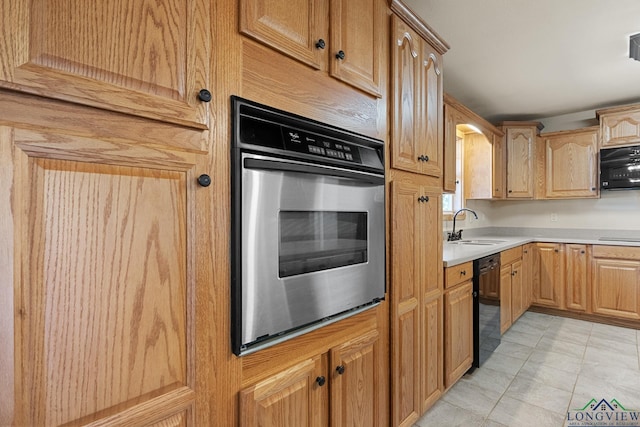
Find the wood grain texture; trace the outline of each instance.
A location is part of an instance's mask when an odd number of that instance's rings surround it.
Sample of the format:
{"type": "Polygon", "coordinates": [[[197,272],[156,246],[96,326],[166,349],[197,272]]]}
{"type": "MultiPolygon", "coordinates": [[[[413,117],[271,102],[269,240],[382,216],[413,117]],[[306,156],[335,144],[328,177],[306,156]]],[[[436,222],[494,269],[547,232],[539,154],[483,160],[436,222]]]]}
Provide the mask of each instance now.
{"type": "Polygon", "coordinates": [[[423,39],[427,40],[430,44],[436,48],[439,54],[443,54],[447,52],[450,46],[425,22],[420,18],[405,4],[400,0],[391,0],[390,5],[391,10],[404,21],[408,23],[412,29],[418,33],[423,39]]]}
{"type": "Polygon", "coordinates": [[[526,310],[528,306],[526,301],[525,290],[523,282],[523,274],[522,261],[518,260],[511,264],[511,317],[512,323],[515,323],[518,319],[526,310]]]}
{"type": "Polygon", "coordinates": [[[382,70],[387,66],[384,47],[386,39],[384,28],[388,25],[384,11],[384,3],[378,0],[331,0],[331,6],[330,15],[331,19],[330,30],[331,35],[329,52],[330,74],[335,77],[376,97],[381,97],[382,70]],[[345,54],[345,58],[341,60],[335,56],[341,49],[345,54]]]}
{"type": "Polygon", "coordinates": [[[322,359],[318,356],[299,363],[257,384],[242,391],[240,395],[240,425],[244,427],[271,427],[286,426],[319,427],[328,425],[328,383],[321,386],[316,381],[317,377],[326,376],[326,368],[322,359]]]}
{"type": "Polygon", "coordinates": [[[27,270],[22,286],[23,298],[20,309],[27,313],[22,326],[25,353],[34,358],[34,363],[24,368],[26,401],[30,403],[29,419],[35,424],[62,424],[93,415],[122,404],[135,405],[141,396],[155,397],[187,384],[187,366],[186,202],[184,173],[33,158],[30,162],[30,223],[25,236],[29,250],[23,261],[27,270]]]}
{"type": "Polygon", "coordinates": [[[512,269],[510,264],[506,265],[502,265],[500,269],[500,333],[503,334],[511,327],[512,323],[511,310],[512,312],[512,300],[511,296],[512,290],[512,269]]]}
{"type": "Polygon", "coordinates": [[[640,261],[597,258],[592,262],[592,305],[593,313],[637,320],[640,320],[640,261]]]}
{"type": "Polygon", "coordinates": [[[14,275],[14,237],[15,233],[14,216],[15,206],[20,203],[19,195],[14,194],[14,162],[13,133],[11,128],[5,127],[0,127],[0,283],[0,299],[2,306],[0,313],[0,363],[0,413],[0,425],[11,425],[14,419],[15,355],[14,326],[14,305],[14,283],[18,281],[19,269],[15,271],[18,275],[14,275]]]}
{"type": "Polygon", "coordinates": [[[493,141],[488,139],[485,135],[476,133],[466,133],[464,139],[464,176],[463,182],[464,188],[464,199],[492,199],[494,186],[493,180],[494,176],[493,151],[493,141]]]}
{"type": "Polygon", "coordinates": [[[534,181],[535,138],[536,136],[534,130],[530,127],[511,127],[506,129],[507,175],[507,198],[534,198],[534,189],[533,185],[534,181]]]}
{"type": "Polygon", "coordinates": [[[473,284],[470,279],[458,286],[444,293],[444,370],[445,388],[449,388],[462,377],[466,371],[470,368],[473,361],[473,349],[474,345],[473,336],[473,284]]]}
{"type": "Polygon", "coordinates": [[[598,128],[589,128],[576,131],[564,132],[543,135],[544,152],[543,150],[544,162],[543,178],[544,198],[593,198],[598,197],[598,151],[597,147],[598,141],[598,128]]]}
{"type": "Polygon", "coordinates": [[[635,247],[623,246],[594,245],[593,245],[592,248],[594,258],[626,259],[631,260],[640,260],[640,248],[635,247]]]}
{"type": "Polygon", "coordinates": [[[591,278],[589,266],[591,245],[571,244],[565,244],[565,272],[566,288],[565,292],[566,298],[566,309],[586,312],[590,312],[591,282],[591,278]]]}
{"type": "Polygon", "coordinates": [[[424,300],[422,311],[422,325],[421,348],[422,361],[421,384],[421,412],[424,413],[435,404],[442,395],[444,391],[444,374],[443,370],[444,358],[444,332],[443,319],[444,315],[443,298],[442,293],[431,293],[429,297],[424,300]]]}
{"type": "Polygon", "coordinates": [[[84,3],[76,0],[59,0],[54,7],[48,7],[47,2],[39,0],[21,0],[11,4],[17,11],[2,16],[2,27],[21,35],[17,39],[10,37],[4,39],[0,51],[13,52],[2,56],[0,86],[96,107],[204,129],[209,126],[208,105],[197,99],[197,94],[209,81],[210,26],[208,1],[200,0],[185,4],[169,0],[161,2],[123,0],[104,2],[91,8],[84,7],[84,3]],[[28,19],[11,20],[17,15],[28,19]],[[105,21],[110,25],[98,25],[105,21]]]}
{"type": "Polygon", "coordinates": [[[379,334],[377,330],[373,330],[331,349],[329,370],[331,381],[331,394],[330,401],[331,425],[338,426],[370,427],[383,426],[384,417],[382,413],[384,406],[379,406],[379,399],[381,394],[385,394],[381,388],[387,383],[382,380],[384,373],[378,371],[380,352],[378,348],[379,344],[379,334]],[[344,371],[341,375],[338,371],[338,367],[342,367],[344,371]]]}
{"type": "Polygon", "coordinates": [[[473,262],[469,262],[450,267],[445,269],[445,289],[448,289],[467,281],[473,279],[473,262]]]}
{"type": "Polygon", "coordinates": [[[537,243],[535,253],[537,270],[534,273],[534,303],[537,304],[557,308],[565,308],[564,303],[564,264],[563,245],[555,243],[537,243]]]}
{"type": "Polygon", "coordinates": [[[598,148],[604,148],[617,146],[634,145],[640,143],[640,104],[631,105],[596,111],[596,115],[599,120],[600,126],[600,136],[598,148]]]}

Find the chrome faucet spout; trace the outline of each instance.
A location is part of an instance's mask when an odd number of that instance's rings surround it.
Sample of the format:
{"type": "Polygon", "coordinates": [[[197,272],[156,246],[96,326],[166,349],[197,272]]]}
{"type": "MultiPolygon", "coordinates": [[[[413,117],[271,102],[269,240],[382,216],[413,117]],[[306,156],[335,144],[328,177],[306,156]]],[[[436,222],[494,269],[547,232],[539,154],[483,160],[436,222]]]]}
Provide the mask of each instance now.
{"type": "Polygon", "coordinates": [[[464,230],[458,230],[460,231],[456,233],[455,227],[456,221],[456,219],[459,213],[463,211],[468,211],[472,213],[477,220],[478,218],[476,212],[470,209],[466,208],[462,208],[455,213],[453,217],[453,227],[452,232],[448,234],[448,241],[453,241],[460,240],[462,237],[462,231],[464,230]]]}

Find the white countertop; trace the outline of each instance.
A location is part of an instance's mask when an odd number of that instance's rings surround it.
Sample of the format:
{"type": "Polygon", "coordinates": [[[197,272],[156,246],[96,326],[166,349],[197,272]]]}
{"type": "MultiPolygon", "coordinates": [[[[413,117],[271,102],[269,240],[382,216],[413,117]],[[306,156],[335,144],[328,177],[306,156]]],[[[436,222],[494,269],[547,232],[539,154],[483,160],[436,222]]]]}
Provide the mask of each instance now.
{"type": "Polygon", "coordinates": [[[457,244],[453,242],[444,241],[443,246],[443,263],[444,267],[450,267],[479,258],[501,252],[505,250],[531,242],[590,244],[626,246],[640,246],[640,241],[605,240],[599,237],[589,238],[576,238],[554,237],[509,236],[499,235],[481,235],[483,236],[463,237],[463,240],[494,240],[502,242],[490,245],[457,244]]]}

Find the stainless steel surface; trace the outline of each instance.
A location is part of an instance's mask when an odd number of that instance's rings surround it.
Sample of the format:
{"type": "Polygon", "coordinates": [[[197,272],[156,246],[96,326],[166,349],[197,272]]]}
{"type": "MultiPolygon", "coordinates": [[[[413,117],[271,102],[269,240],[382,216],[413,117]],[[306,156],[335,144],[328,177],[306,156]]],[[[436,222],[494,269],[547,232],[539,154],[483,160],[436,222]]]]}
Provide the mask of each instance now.
{"type": "Polygon", "coordinates": [[[505,240],[501,240],[479,239],[474,239],[472,240],[460,240],[447,242],[446,244],[472,245],[494,245],[498,244],[505,243],[505,240]]]}
{"type": "MultiPolygon", "coordinates": [[[[358,173],[363,179],[334,176],[341,168],[313,165],[315,173],[242,168],[242,233],[241,237],[242,257],[242,313],[241,338],[243,344],[251,343],[260,338],[289,331],[384,297],[385,287],[384,183],[371,183],[374,174],[358,173]],[[279,247],[281,227],[279,216],[283,211],[320,212],[366,212],[368,245],[366,262],[280,278],[279,265],[279,254],[288,248],[279,247]],[[327,175],[317,174],[321,168],[327,175]]],[[[267,160],[288,165],[305,163],[259,155],[242,153],[242,163],[249,159],[267,160]]],[[[289,250],[303,250],[298,247],[289,250]]],[[[340,242],[332,243],[341,247],[340,242]]]]}

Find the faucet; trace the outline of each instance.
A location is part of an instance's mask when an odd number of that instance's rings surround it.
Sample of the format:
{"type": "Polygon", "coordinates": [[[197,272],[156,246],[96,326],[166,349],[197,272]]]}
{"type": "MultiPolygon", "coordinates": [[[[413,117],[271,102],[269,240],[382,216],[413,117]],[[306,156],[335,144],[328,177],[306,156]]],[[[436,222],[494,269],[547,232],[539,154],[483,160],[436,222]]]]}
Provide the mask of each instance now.
{"type": "Polygon", "coordinates": [[[457,232],[456,233],[455,228],[456,218],[459,213],[463,211],[468,211],[472,213],[477,220],[478,218],[476,212],[470,209],[464,208],[462,208],[455,213],[453,217],[453,227],[452,232],[448,233],[448,236],[447,240],[450,241],[456,241],[461,239],[462,237],[462,229],[457,232]]]}

